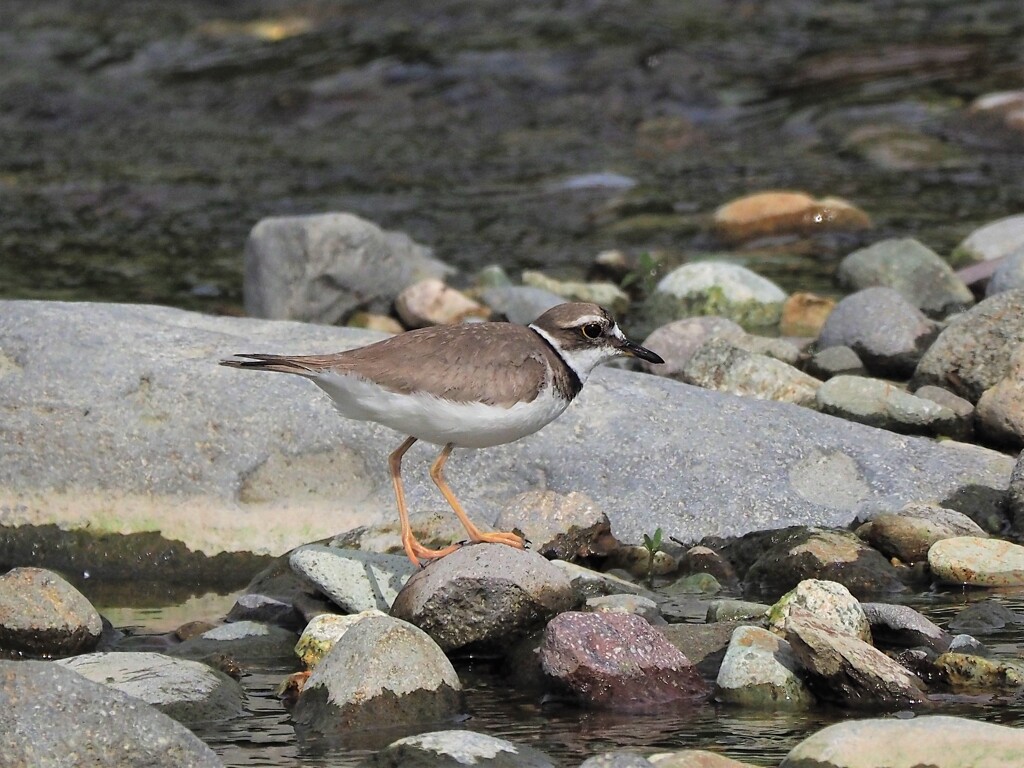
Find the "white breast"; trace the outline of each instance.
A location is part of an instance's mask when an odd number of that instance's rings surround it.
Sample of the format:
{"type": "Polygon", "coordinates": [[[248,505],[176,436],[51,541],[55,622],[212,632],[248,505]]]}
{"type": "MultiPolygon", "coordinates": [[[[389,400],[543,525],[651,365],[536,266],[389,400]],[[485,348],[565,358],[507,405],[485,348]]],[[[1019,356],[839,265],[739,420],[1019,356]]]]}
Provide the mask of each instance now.
{"type": "Polygon", "coordinates": [[[342,375],[328,372],[310,376],[311,380],[327,393],[340,413],[347,418],[377,422],[404,434],[438,445],[452,443],[459,447],[483,448],[515,441],[540,429],[561,414],[569,403],[559,396],[549,383],[533,401],[506,407],[476,403],[455,403],[422,393],[404,395],[391,392],[364,378],[352,374],[342,375]]]}

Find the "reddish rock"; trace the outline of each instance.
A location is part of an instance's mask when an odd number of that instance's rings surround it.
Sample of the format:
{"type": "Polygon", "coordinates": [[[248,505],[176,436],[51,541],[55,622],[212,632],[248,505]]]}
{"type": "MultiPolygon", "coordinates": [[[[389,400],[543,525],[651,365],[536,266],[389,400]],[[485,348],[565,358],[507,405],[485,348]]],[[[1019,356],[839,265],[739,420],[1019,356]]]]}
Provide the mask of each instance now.
{"type": "Polygon", "coordinates": [[[710,690],[691,662],[658,631],[642,618],[630,614],[566,612],[559,615],[548,624],[540,650],[540,659],[544,672],[572,691],[584,704],[598,708],[622,710],[640,710],[672,703],[694,703],[706,697],[710,690]]]}

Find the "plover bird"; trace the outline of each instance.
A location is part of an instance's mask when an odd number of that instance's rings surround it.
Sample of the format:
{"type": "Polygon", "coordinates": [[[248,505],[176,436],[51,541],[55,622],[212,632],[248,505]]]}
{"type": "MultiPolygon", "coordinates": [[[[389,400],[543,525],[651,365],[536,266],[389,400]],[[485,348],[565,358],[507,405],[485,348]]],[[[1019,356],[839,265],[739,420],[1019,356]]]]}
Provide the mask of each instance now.
{"type": "Polygon", "coordinates": [[[410,525],[401,476],[402,457],[418,439],[444,447],[430,468],[431,478],[466,529],[470,542],[500,543],[522,548],[525,541],[514,532],[483,532],[469,518],[442,475],[445,464],[455,447],[482,448],[512,442],[539,430],[566,410],[596,366],[617,357],[634,357],[660,364],[663,358],[626,338],[608,312],[592,303],[565,303],[548,310],[529,326],[500,322],[438,326],[405,332],[363,347],[328,355],[288,356],[269,354],[241,354],[220,363],[229,367],[290,373],[306,377],[327,393],[343,417],[380,423],[409,437],[388,457],[400,520],[402,545],[415,566],[423,559],[439,558],[459,548],[459,544],[435,551],[416,541],[410,525]]]}

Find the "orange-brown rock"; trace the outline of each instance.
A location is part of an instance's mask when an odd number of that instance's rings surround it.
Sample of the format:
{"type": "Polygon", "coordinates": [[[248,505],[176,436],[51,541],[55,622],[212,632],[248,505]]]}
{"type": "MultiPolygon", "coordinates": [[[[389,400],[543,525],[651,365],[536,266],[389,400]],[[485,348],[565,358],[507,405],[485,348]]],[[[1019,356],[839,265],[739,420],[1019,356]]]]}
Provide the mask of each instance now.
{"type": "Polygon", "coordinates": [[[712,227],[715,234],[726,243],[739,243],[763,237],[782,235],[809,235],[824,231],[868,229],[873,225],[866,213],[843,199],[832,197],[815,199],[803,192],[783,191],[765,191],[734,200],[717,209],[714,213],[712,227]]]}

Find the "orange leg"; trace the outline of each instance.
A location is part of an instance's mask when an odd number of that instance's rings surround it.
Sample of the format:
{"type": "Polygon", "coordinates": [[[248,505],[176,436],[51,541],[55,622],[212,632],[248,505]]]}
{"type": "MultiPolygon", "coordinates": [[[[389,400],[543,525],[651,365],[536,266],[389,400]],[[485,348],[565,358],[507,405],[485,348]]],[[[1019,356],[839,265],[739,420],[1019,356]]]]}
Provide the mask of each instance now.
{"type": "Polygon", "coordinates": [[[454,447],[453,443],[447,443],[430,469],[430,476],[445,498],[467,531],[472,542],[500,543],[521,549],[525,547],[524,540],[518,535],[511,532],[481,532],[468,517],[443,477],[443,468],[454,447]]]}
{"type": "Polygon", "coordinates": [[[458,544],[452,545],[441,550],[430,549],[420,544],[414,536],[411,527],[401,479],[401,464],[403,456],[416,441],[415,437],[410,437],[389,456],[389,466],[395,492],[400,520],[402,544],[409,559],[418,568],[421,564],[419,558],[428,559],[434,559],[442,557],[460,548],[458,544]]]}

